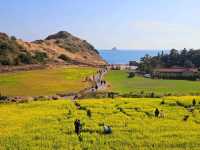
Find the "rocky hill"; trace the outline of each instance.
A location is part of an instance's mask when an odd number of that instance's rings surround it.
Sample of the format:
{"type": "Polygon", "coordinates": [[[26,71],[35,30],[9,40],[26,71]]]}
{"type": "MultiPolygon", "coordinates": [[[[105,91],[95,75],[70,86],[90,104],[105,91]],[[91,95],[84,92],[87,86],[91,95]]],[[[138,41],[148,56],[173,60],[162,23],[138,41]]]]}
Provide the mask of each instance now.
{"type": "Polygon", "coordinates": [[[55,63],[60,63],[75,64],[98,65],[105,65],[106,63],[100,56],[97,50],[90,44],[85,40],[79,39],[81,38],[76,37],[69,33],[64,31],[61,31],[57,33],[49,36],[45,39],[43,40],[39,40],[31,42],[26,42],[22,40],[18,39],[17,40],[14,36],[10,37],[4,33],[0,33],[0,65],[6,65],[15,66],[26,64],[32,64],[55,63]]]}

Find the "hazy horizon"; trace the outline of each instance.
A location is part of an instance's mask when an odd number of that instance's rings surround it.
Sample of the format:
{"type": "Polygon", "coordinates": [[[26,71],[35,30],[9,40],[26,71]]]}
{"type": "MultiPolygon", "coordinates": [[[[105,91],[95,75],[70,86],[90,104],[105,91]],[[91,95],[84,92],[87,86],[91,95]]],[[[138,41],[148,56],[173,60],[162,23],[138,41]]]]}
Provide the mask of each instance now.
{"type": "Polygon", "coordinates": [[[200,6],[200,1],[196,0],[172,0],[164,1],[150,0],[152,1],[144,0],[124,0],[123,2],[120,0],[104,0],[100,1],[86,0],[85,1],[79,0],[74,1],[72,0],[61,0],[57,1],[53,0],[28,0],[30,1],[22,0],[7,0],[1,2],[0,8],[1,12],[0,15],[1,21],[0,32],[4,32],[22,39],[29,41],[31,41],[44,38],[50,34],[56,33],[61,30],[67,31],[79,37],[88,41],[98,49],[110,49],[115,46],[122,50],[123,48],[130,49],[169,49],[174,48],[179,49],[188,48],[192,48],[196,49],[200,47],[198,39],[200,34],[200,27],[199,29],[200,21],[196,18],[200,15],[199,4],[200,6]]]}
{"type": "Polygon", "coordinates": [[[136,48],[131,49],[123,48],[121,49],[114,50],[110,49],[96,49],[99,51],[168,51],[171,49],[164,49],[166,48],[160,49],[141,49],[143,48],[135,49],[136,48]]]}

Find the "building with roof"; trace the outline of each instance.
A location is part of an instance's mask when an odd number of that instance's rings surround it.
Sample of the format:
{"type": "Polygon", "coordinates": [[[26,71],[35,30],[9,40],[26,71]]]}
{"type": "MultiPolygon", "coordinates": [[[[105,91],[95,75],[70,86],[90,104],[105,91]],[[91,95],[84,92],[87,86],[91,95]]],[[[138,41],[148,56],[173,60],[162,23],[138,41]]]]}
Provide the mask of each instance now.
{"type": "Polygon", "coordinates": [[[152,77],[155,78],[167,78],[171,79],[169,78],[176,79],[188,79],[192,78],[190,79],[197,78],[198,76],[198,70],[197,68],[193,68],[177,67],[173,67],[171,68],[159,68],[154,70],[152,74],[152,77]]]}

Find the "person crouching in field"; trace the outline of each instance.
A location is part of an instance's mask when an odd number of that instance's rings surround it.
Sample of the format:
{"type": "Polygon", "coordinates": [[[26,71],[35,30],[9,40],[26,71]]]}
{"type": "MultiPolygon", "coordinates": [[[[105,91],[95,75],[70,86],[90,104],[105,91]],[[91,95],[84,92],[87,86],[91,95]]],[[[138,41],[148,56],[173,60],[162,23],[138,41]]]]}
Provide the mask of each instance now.
{"type": "Polygon", "coordinates": [[[165,116],[164,111],[162,109],[160,112],[160,118],[164,118],[165,116]]]}
{"type": "Polygon", "coordinates": [[[112,132],[112,128],[109,126],[104,125],[103,128],[104,134],[111,134],[112,132]]]}
{"type": "Polygon", "coordinates": [[[76,134],[79,135],[80,135],[81,131],[81,124],[80,120],[76,119],[74,123],[75,131],[76,134]]]}

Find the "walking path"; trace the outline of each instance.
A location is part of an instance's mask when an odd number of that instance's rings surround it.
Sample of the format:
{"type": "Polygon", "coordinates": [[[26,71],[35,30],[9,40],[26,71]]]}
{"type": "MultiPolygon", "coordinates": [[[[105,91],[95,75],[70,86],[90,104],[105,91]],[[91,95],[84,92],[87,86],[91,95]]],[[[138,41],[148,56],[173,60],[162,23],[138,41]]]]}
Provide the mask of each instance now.
{"type": "Polygon", "coordinates": [[[92,85],[93,86],[88,89],[86,89],[78,93],[73,96],[73,100],[75,100],[82,96],[83,95],[96,92],[97,91],[106,89],[107,85],[105,80],[103,80],[103,79],[105,75],[108,71],[108,69],[102,69],[98,71],[97,70],[97,74],[92,76],[91,78],[90,76],[90,81],[92,85]]]}

